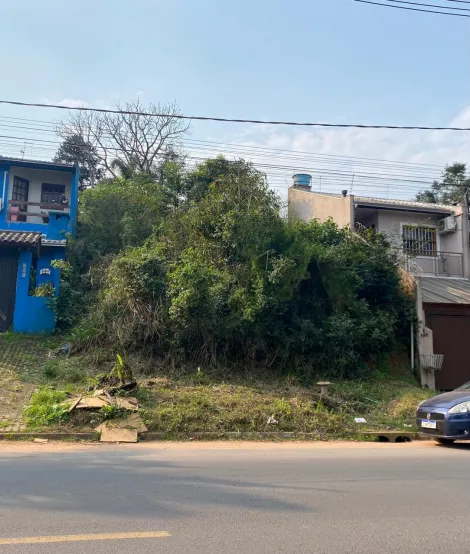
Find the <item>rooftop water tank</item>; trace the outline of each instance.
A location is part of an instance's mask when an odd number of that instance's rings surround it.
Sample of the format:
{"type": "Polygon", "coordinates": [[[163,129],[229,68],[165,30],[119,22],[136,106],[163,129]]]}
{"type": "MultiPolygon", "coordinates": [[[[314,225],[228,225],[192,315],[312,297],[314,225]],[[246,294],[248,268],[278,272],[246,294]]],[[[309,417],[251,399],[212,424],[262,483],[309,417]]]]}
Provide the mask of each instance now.
{"type": "Polygon", "coordinates": [[[294,186],[301,187],[310,188],[311,186],[311,182],[312,178],[310,174],[301,173],[297,173],[292,176],[294,177],[293,178],[294,186]]]}

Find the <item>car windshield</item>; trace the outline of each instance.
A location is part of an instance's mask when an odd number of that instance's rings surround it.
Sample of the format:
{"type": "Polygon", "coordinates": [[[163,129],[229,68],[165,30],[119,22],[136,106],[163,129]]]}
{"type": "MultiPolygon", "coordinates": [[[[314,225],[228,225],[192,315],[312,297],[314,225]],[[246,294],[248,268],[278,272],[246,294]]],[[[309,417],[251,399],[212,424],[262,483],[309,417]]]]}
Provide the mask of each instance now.
{"type": "Polygon", "coordinates": [[[470,391],[470,382],[468,382],[466,383],[460,387],[454,390],[459,391],[470,391]]]}

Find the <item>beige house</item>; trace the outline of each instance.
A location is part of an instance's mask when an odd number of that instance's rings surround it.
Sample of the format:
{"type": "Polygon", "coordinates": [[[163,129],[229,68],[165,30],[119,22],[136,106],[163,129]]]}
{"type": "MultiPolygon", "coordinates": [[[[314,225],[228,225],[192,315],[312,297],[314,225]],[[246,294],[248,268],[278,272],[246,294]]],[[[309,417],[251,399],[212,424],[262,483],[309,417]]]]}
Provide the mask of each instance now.
{"type": "MultiPolygon", "coordinates": [[[[296,175],[288,193],[289,216],[308,221],[316,219],[322,223],[331,218],[341,227],[347,227],[359,234],[371,228],[385,234],[397,249],[405,270],[415,277],[417,286],[416,303],[420,326],[418,334],[416,359],[420,362],[421,380],[423,385],[444,390],[453,389],[470,380],[470,366],[467,362],[465,337],[470,337],[470,260],[468,211],[462,206],[445,205],[350,195],[345,191],[335,194],[312,191],[307,175],[296,175]],[[435,354],[444,356],[443,361],[435,354]],[[443,366],[438,370],[439,361],[443,366]]],[[[412,355],[413,364],[416,356],[412,355]]]]}

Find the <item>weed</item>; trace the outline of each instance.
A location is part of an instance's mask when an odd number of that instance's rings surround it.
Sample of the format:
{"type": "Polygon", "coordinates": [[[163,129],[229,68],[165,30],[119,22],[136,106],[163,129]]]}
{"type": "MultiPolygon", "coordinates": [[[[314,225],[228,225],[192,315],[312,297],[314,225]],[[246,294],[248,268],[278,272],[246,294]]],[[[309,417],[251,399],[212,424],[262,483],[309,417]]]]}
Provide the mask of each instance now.
{"type": "Polygon", "coordinates": [[[117,362],[113,368],[111,374],[116,377],[123,384],[132,380],[133,378],[132,372],[127,363],[126,364],[120,354],[116,354],[116,358],[117,362]]]}
{"type": "Polygon", "coordinates": [[[105,420],[113,419],[121,417],[125,415],[125,410],[124,410],[115,404],[111,404],[109,405],[105,405],[100,409],[100,413],[103,417],[105,420]]]}
{"type": "Polygon", "coordinates": [[[278,416],[290,416],[292,411],[292,407],[290,403],[283,398],[274,401],[272,405],[272,413],[278,416]]]}
{"type": "Polygon", "coordinates": [[[55,391],[43,386],[40,390],[32,395],[30,405],[25,408],[25,416],[28,426],[33,427],[42,427],[48,425],[65,421],[68,417],[68,406],[63,404],[67,397],[66,393],[62,391],[55,391]]]}
{"type": "Polygon", "coordinates": [[[44,376],[48,379],[56,379],[58,375],[58,367],[56,362],[54,361],[47,361],[45,365],[43,370],[44,376]]]}

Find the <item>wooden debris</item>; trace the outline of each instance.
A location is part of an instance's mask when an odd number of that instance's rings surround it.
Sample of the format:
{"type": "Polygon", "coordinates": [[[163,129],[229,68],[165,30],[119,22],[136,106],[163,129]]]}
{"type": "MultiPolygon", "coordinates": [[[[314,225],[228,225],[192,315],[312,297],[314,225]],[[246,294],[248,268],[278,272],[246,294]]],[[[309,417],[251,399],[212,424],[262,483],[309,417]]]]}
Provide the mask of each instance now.
{"type": "Polygon", "coordinates": [[[34,437],[33,442],[37,443],[44,444],[49,442],[49,439],[39,438],[35,438],[34,437]]]}

